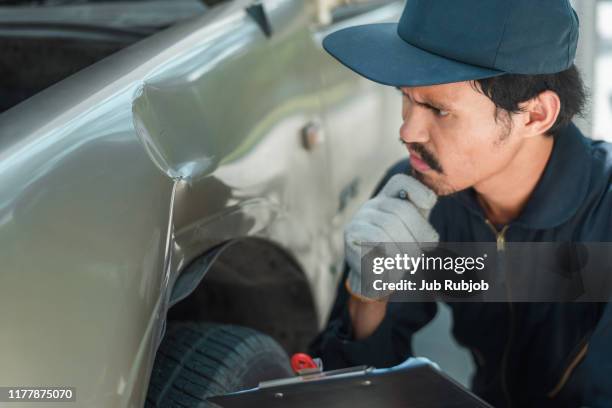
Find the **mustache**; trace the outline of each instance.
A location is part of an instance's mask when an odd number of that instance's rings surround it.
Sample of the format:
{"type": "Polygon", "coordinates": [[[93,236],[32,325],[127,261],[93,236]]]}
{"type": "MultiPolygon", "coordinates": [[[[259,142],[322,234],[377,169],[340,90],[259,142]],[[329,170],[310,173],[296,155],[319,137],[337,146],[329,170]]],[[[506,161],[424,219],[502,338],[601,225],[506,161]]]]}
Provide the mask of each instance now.
{"type": "Polygon", "coordinates": [[[427,151],[423,145],[416,143],[408,143],[408,147],[419,155],[422,159],[430,168],[439,173],[443,174],[443,170],[438,160],[428,151],[427,151]]]}

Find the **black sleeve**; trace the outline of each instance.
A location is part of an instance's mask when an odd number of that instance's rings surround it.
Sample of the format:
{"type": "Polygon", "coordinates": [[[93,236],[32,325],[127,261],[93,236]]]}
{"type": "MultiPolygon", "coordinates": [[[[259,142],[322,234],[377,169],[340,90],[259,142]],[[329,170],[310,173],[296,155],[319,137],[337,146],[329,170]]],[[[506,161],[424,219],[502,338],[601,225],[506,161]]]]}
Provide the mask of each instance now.
{"type": "Polygon", "coordinates": [[[367,338],[360,340],[353,340],[352,327],[347,304],[349,295],[345,288],[344,284],[348,271],[346,266],[343,276],[339,283],[337,295],[327,327],[314,339],[309,348],[309,354],[314,357],[321,357],[325,370],[341,368],[365,364],[380,368],[393,366],[400,363],[412,355],[412,347],[411,343],[412,335],[434,318],[437,311],[437,306],[435,302],[389,302],[385,316],[378,328],[367,338]]]}
{"type": "MultiPolygon", "coordinates": [[[[344,285],[348,272],[348,267],[345,262],[343,277],[339,281],[336,298],[327,326],[314,340],[311,344],[309,350],[310,355],[322,358],[325,370],[365,364],[377,367],[389,367],[400,363],[412,355],[411,339],[413,334],[432,320],[438,310],[435,302],[389,302],[384,319],[372,335],[365,339],[354,341],[348,307],[349,295],[344,285]]],[[[402,160],[390,169],[376,188],[375,195],[391,176],[401,172],[406,174],[409,170],[409,164],[407,160],[402,160]]]]}

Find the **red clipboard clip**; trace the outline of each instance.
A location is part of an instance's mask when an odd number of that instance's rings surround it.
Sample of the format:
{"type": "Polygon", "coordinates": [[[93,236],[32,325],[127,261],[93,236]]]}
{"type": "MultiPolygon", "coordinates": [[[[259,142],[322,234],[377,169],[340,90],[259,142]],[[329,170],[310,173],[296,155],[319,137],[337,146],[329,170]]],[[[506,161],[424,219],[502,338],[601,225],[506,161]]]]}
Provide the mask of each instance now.
{"type": "Polygon", "coordinates": [[[294,372],[299,375],[303,375],[308,374],[321,372],[323,367],[321,359],[317,358],[313,359],[312,357],[305,353],[295,353],[291,358],[291,366],[294,372]]]}

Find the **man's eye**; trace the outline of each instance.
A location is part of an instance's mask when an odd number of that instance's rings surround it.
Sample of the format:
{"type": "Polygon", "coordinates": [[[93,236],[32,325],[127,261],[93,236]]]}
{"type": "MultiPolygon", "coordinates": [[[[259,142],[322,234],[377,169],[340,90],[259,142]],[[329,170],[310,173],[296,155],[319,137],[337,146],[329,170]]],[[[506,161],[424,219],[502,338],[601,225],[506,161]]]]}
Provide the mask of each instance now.
{"type": "Polygon", "coordinates": [[[443,117],[448,116],[450,112],[437,109],[434,109],[434,114],[435,112],[436,116],[443,117]]]}
{"type": "MultiPolygon", "coordinates": [[[[444,117],[449,116],[450,112],[438,109],[425,103],[419,102],[414,102],[416,105],[424,107],[427,109],[431,110],[436,116],[440,117],[444,117]]],[[[402,98],[406,99],[409,103],[413,103],[413,102],[409,97],[408,95],[403,92],[400,88],[396,87],[394,88],[401,93],[402,97],[402,98]]]]}
{"type": "Polygon", "coordinates": [[[428,109],[434,113],[434,115],[438,116],[439,117],[444,117],[449,115],[449,112],[435,108],[431,106],[427,106],[428,109]]]}

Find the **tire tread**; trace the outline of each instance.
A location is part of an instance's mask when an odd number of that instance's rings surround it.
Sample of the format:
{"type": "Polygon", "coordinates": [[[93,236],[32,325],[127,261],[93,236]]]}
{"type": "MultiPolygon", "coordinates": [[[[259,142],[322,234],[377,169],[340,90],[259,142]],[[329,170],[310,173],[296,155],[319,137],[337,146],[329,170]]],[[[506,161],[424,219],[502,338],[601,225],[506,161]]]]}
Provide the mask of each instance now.
{"type": "Polygon", "coordinates": [[[239,326],[192,322],[170,322],[167,328],[166,336],[162,342],[157,353],[145,405],[147,407],[177,407],[181,408],[200,407],[218,407],[206,401],[207,396],[219,395],[236,390],[244,386],[241,382],[252,368],[251,364],[262,361],[271,361],[276,371],[290,373],[288,358],[283,349],[271,338],[252,329],[239,326]]]}

